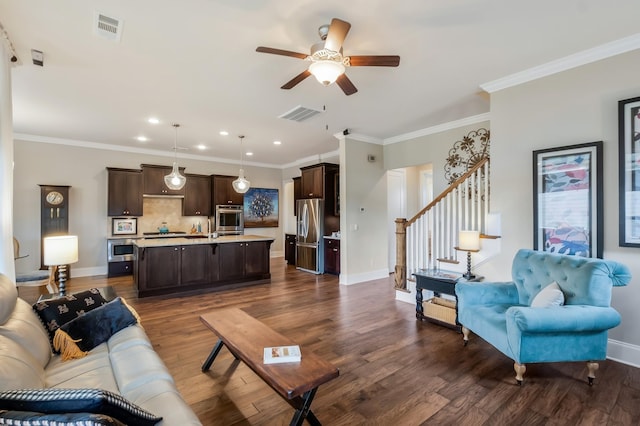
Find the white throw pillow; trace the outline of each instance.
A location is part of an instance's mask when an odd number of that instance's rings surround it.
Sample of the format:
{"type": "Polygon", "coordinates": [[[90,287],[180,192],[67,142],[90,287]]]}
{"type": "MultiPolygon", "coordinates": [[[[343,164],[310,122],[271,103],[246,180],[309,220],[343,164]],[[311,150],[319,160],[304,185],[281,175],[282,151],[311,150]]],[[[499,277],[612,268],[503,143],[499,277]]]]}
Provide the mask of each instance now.
{"type": "Polygon", "coordinates": [[[558,284],[554,281],[539,292],[534,298],[531,303],[531,307],[541,307],[541,308],[557,306],[562,306],[564,303],[564,295],[558,284]]]}

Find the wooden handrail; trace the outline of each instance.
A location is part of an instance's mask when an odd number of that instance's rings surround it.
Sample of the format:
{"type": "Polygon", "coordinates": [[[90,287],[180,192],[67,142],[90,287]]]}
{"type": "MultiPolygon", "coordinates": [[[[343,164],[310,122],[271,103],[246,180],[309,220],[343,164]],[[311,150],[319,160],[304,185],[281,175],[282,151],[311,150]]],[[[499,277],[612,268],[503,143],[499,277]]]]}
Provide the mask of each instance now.
{"type": "Polygon", "coordinates": [[[474,173],[483,166],[487,162],[489,161],[489,157],[484,157],[470,169],[457,179],[444,191],[439,195],[431,202],[421,210],[413,217],[405,222],[404,223],[405,230],[409,226],[415,222],[423,215],[437,204],[450,193],[457,188],[474,173]]]}

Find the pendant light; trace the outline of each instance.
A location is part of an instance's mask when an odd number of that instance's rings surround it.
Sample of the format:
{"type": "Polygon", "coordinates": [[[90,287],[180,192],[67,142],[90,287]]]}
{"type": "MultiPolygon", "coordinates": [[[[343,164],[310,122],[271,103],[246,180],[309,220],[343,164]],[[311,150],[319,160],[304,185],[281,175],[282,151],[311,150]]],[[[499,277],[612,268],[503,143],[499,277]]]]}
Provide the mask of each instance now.
{"type": "Polygon", "coordinates": [[[235,191],[242,194],[246,193],[250,187],[250,181],[244,177],[243,162],[243,158],[242,143],[244,136],[240,134],[239,138],[240,138],[241,162],[241,167],[239,171],[239,175],[237,179],[232,182],[232,185],[235,191]]]}
{"type": "Polygon", "coordinates": [[[186,181],[186,177],[180,174],[179,169],[177,163],[177,138],[178,128],[181,126],[177,123],[172,125],[175,129],[174,154],[174,159],[172,171],[169,175],[164,176],[164,181],[167,187],[172,190],[178,190],[182,189],[185,185],[186,181]]]}

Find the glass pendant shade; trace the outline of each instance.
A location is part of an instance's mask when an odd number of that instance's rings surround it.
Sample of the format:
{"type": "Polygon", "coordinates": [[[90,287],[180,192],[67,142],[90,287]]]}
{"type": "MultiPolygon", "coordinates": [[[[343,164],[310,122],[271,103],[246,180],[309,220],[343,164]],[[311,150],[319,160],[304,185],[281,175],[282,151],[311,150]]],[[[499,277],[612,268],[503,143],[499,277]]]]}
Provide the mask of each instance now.
{"type": "Polygon", "coordinates": [[[247,180],[244,176],[244,170],[240,168],[239,173],[239,177],[231,183],[235,191],[239,193],[246,193],[247,191],[250,187],[250,181],[247,180]]]}
{"type": "Polygon", "coordinates": [[[345,66],[340,62],[332,60],[321,60],[315,62],[310,65],[308,69],[316,78],[321,84],[325,85],[329,85],[335,82],[337,78],[345,72],[345,66]]]}
{"type": "Polygon", "coordinates": [[[185,185],[186,181],[186,177],[180,174],[177,162],[174,161],[172,171],[169,175],[165,175],[164,178],[165,185],[172,190],[178,190],[182,189],[185,185]]]}
{"type": "Polygon", "coordinates": [[[231,183],[235,191],[242,194],[246,193],[250,187],[250,181],[245,178],[244,173],[243,166],[243,162],[242,143],[244,136],[239,136],[240,140],[241,150],[241,159],[240,157],[241,166],[238,178],[231,183]]]}
{"type": "Polygon", "coordinates": [[[179,124],[172,124],[175,129],[174,154],[174,160],[173,164],[172,171],[169,175],[165,175],[164,178],[165,185],[172,190],[178,190],[182,189],[185,185],[186,181],[186,177],[180,174],[179,169],[177,163],[177,135],[179,124]]]}

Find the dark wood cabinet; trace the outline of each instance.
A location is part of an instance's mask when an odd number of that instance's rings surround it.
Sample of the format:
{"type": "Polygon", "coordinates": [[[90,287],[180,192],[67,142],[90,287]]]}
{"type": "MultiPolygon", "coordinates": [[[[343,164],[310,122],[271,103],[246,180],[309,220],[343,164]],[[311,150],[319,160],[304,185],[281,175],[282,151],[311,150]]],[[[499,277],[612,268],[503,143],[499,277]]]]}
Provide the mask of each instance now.
{"type": "Polygon", "coordinates": [[[302,193],[301,177],[295,177],[293,178],[294,190],[294,216],[297,216],[297,201],[303,198],[302,193]]]}
{"type": "MultiPolygon", "coordinates": [[[[170,166],[165,166],[142,164],[143,184],[143,195],[184,195],[185,191],[184,187],[179,190],[172,190],[168,188],[164,182],[164,177],[171,173],[172,167],[170,166]]],[[[180,173],[184,175],[184,168],[179,168],[180,173]]]]}
{"type": "Polygon", "coordinates": [[[108,216],[143,216],[143,200],[142,196],[143,186],[142,170],[107,168],[108,172],[108,216]]]}
{"type": "Polygon", "coordinates": [[[180,246],[180,263],[179,267],[180,273],[180,285],[191,285],[204,284],[210,282],[211,260],[213,252],[211,245],[193,245],[189,246],[180,246]]]}
{"type": "Polygon", "coordinates": [[[324,181],[324,166],[322,164],[301,168],[302,175],[301,176],[301,198],[324,198],[325,194],[324,181]]]}
{"type": "Polygon", "coordinates": [[[271,241],[251,241],[249,242],[244,242],[220,244],[220,280],[227,280],[251,278],[270,278],[269,257],[269,250],[271,241]]]}
{"type": "Polygon", "coordinates": [[[339,191],[339,165],[328,163],[321,163],[314,165],[301,168],[301,193],[302,198],[319,198],[323,200],[324,220],[324,235],[331,235],[332,233],[340,230],[340,226],[339,209],[336,190],[339,191]]]}
{"type": "Polygon", "coordinates": [[[233,188],[232,182],[238,177],[235,176],[213,175],[212,178],[212,191],[213,206],[222,205],[243,205],[244,195],[236,192],[233,188]]]}
{"type": "Polygon", "coordinates": [[[211,198],[212,194],[211,189],[211,180],[210,176],[190,174],[186,174],[186,183],[184,189],[185,194],[183,204],[183,216],[210,216],[212,211],[211,206],[211,198]]]}
{"type": "Polygon", "coordinates": [[[285,234],[285,245],[284,249],[286,262],[290,265],[295,265],[296,241],[296,234],[285,234]]]}
{"type": "Polygon", "coordinates": [[[217,271],[212,271],[214,249],[209,245],[188,245],[184,246],[168,246],[136,248],[137,268],[134,272],[135,279],[138,284],[138,291],[143,293],[150,290],[173,288],[180,286],[191,286],[210,282],[212,276],[217,277],[217,271]]]}
{"type": "Polygon", "coordinates": [[[40,256],[41,265],[40,269],[48,269],[48,265],[44,265],[44,257],[43,242],[45,237],[68,234],[69,230],[69,192],[70,186],[48,185],[39,185],[41,188],[41,240],[40,256]]]}
{"type": "Polygon", "coordinates": [[[340,239],[326,238],[325,241],[324,255],[325,267],[325,273],[340,275],[340,239]]]}

